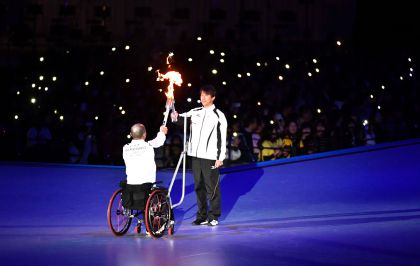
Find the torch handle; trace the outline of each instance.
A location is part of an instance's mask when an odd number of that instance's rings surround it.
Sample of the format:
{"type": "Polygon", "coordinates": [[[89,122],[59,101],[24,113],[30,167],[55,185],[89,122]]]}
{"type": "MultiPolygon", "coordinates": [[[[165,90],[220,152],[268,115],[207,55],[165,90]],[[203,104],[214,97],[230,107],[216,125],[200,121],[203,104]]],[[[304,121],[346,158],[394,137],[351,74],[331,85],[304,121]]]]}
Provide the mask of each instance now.
{"type": "Polygon", "coordinates": [[[166,110],[164,115],[164,119],[162,125],[165,126],[166,126],[167,122],[170,109],[170,106],[166,106],[166,110]]]}

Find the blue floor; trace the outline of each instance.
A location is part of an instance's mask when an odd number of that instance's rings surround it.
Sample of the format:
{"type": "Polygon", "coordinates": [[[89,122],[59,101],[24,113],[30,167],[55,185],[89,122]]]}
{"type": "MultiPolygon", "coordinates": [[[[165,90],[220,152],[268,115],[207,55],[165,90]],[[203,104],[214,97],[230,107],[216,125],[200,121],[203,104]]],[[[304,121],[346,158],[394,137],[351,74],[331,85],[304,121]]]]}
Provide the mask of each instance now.
{"type": "MultiPolygon", "coordinates": [[[[107,227],[106,210],[109,198],[125,175],[123,167],[53,165],[49,164],[25,164],[4,162],[0,163],[0,183],[2,190],[0,194],[0,265],[247,265],[420,265],[420,140],[416,139],[364,148],[360,148],[245,166],[223,169],[221,182],[222,196],[222,216],[218,227],[196,227],[189,225],[195,217],[196,207],[191,173],[187,174],[186,198],[182,205],[175,209],[176,227],[175,236],[152,239],[143,234],[135,235],[133,226],[127,235],[120,237],[113,236],[107,227]]],[[[168,184],[172,176],[172,171],[158,171],[158,179],[168,184]]],[[[177,180],[174,187],[173,201],[178,202],[181,183],[177,180]]]]}

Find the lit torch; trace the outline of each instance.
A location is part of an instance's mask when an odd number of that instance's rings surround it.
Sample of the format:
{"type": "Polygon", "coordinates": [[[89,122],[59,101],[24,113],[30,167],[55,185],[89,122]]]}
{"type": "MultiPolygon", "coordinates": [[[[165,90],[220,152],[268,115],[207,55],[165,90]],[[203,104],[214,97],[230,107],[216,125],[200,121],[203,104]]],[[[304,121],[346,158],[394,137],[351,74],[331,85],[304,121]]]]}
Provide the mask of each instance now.
{"type": "MultiPolygon", "coordinates": [[[[157,81],[161,81],[168,80],[169,82],[167,93],[166,91],[165,94],[167,98],[165,107],[166,109],[163,122],[161,125],[166,126],[168,116],[170,111],[175,111],[175,107],[174,105],[175,101],[174,96],[174,85],[179,86],[181,86],[182,82],[182,78],[180,73],[175,71],[170,71],[164,74],[161,74],[158,69],[157,72],[158,76],[157,81]]],[[[170,53],[167,58],[166,60],[168,65],[168,68],[171,68],[171,64],[173,53],[170,53]]]]}

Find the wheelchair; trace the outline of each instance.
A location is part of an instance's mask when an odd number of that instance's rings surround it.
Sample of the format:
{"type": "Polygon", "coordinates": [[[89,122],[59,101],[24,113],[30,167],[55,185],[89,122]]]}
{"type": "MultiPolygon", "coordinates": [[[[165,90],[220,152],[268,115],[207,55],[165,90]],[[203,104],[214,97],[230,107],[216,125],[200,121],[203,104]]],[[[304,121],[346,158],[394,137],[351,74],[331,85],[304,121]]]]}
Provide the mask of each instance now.
{"type": "Polygon", "coordinates": [[[123,199],[127,194],[123,195],[123,193],[130,193],[126,187],[127,186],[124,181],[120,183],[120,188],[113,193],[108,204],[107,215],[108,225],[112,233],[116,236],[122,236],[128,232],[133,220],[137,221],[134,232],[140,235],[142,222],[144,224],[148,234],[155,238],[160,238],[166,233],[170,236],[174,234],[174,228],[175,222],[170,199],[166,188],[155,186],[159,183],[150,184],[151,189],[143,192],[146,193],[145,208],[143,209],[127,208],[123,206],[123,199]]]}

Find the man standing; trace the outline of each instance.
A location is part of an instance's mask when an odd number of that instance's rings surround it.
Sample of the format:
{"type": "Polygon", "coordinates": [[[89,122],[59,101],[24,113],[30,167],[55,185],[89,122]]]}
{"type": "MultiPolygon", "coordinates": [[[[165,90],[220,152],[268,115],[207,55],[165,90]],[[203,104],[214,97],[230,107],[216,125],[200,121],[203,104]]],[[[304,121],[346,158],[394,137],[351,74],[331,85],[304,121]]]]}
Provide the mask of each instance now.
{"type": "MultiPolygon", "coordinates": [[[[200,99],[203,106],[189,111],[186,116],[191,117],[191,123],[189,141],[187,154],[192,157],[192,169],[194,178],[198,209],[196,219],[192,225],[207,225],[214,226],[218,225],[218,219],[221,214],[221,205],[220,176],[219,169],[223,164],[226,154],[226,145],[227,123],[226,117],[221,111],[217,109],[213,103],[216,95],[216,90],[212,85],[207,85],[200,88],[200,99]],[[208,201],[210,206],[208,208],[208,201]]],[[[175,121],[179,114],[173,112],[172,117],[175,121]]]]}

